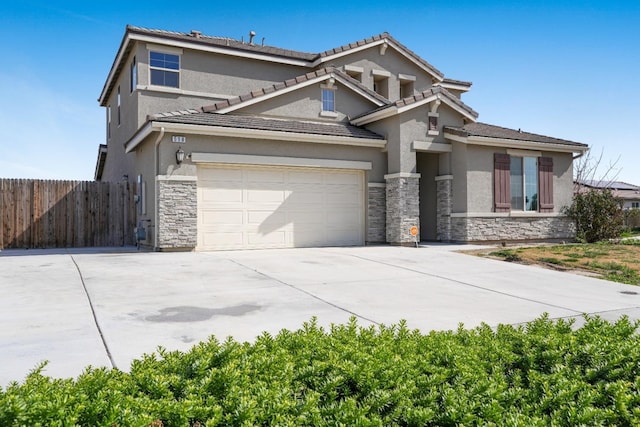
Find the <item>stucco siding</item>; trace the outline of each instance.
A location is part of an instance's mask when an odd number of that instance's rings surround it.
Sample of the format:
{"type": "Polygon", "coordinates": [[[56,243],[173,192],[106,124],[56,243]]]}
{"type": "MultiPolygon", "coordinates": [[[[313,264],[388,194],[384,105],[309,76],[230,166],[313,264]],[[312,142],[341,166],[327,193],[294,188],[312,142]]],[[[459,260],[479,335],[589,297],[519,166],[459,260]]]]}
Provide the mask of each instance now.
{"type": "Polygon", "coordinates": [[[348,117],[354,117],[375,108],[374,104],[352,90],[340,84],[335,83],[335,106],[336,118],[323,117],[321,114],[322,110],[322,91],[321,84],[317,83],[291,93],[284,94],[241,109],[243,113],[306,119],[337,121],[348,120],[348,117]]]}

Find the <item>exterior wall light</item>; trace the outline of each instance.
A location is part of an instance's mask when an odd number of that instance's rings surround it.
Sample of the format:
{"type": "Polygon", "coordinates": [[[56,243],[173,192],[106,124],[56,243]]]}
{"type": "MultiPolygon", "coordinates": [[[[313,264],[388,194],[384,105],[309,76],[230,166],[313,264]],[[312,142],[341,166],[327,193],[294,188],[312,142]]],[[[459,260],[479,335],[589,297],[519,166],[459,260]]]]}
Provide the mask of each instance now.
{"type": "Polygon", "coordinates": [[[185,156],[185,152],[180,146],[176,152],[176,162],[179,166],[184,160],[185,156]]]}

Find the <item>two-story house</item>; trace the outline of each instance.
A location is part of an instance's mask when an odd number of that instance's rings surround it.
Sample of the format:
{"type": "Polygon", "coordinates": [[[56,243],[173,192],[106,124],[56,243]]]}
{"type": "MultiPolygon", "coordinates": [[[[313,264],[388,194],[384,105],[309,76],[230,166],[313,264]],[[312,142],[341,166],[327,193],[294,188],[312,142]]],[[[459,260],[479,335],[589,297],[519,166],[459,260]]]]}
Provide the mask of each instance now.
{"type": "Polygon", "coordinates": [[[143,245],[159,250],[196,249],[200,250],[355,245],[371,243],[412,244],[415,239],[449,241],[489,241],[547,239],[569,239],[574,236],[573,226],[560,210],[572,200],[572,157],[588,149],[584,144],[476,122],[478,114],[461,100],[472,84],[450,78],[386,33],[316,54],[266,46],[251,33],[246,41],[206,36],[199,32],[179,33],[128,26],[99,99],[100,105],[106,107],[107,143],[100,146],[95,176],[96,180],[130,180],[137,188],[139,236],[143,245]]]}

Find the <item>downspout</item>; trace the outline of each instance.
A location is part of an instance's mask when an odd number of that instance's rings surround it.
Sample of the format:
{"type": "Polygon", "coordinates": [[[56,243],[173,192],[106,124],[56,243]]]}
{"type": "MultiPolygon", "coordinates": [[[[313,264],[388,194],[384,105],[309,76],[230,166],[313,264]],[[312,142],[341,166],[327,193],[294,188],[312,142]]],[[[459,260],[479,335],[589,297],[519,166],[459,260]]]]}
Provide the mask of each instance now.
{"type": "Polygon", "coordinates": [[[158,183],[159,159],[159,145],[163,138],[165,133],[165,128],[160,126],[160,131],[158,136],[155,141],[154,146],[154,185],[155,189],[154,194],[154,247],[159,248],[158,243],[159,225],[158,227],[159,214],[158,209],[159,187],[158,183]]]}

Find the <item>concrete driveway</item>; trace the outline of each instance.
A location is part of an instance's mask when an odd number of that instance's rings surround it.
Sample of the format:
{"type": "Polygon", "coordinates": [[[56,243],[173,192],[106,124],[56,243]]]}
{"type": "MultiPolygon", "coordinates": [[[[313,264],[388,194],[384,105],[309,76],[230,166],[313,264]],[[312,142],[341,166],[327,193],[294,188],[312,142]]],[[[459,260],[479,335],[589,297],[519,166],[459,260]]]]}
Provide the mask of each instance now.
{"type": "Polygon", "coordinates": [[[433,329],[456,329],[461,321],[467,327],[475,327],[483,321],[493,326],[501,323],[515,324],[532,320],[546,312],[553,318],[579,316],[583,313],[596,313],[608,319],[617,319],[623,314],[640,319],[640,288],[544,269],[479,258],[455,252],[460,246],[428,245],[419,249],[387,246],[195,253],[148,253],[101,250],[62,250],[58,251],[12,250],[0,252],[0,387],[13,380],[22,381],[27,373],[43,360],[50,361],[44,373],[58,377],[77,377],[86,365],[116,367],[127,371],[132,360],[161,347],[184,350],[213,335],[222,340],[231,335],[238,341],[251,340],[265,330],[274,334],[283,328],[298,329],[315,315],[322,325],[345,322],[355,315],[360,325],[391,324],[405,318],[409,326],[426,332],[433,329]]]}

